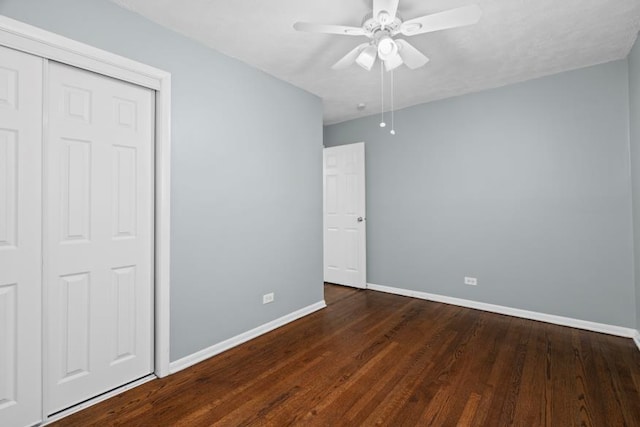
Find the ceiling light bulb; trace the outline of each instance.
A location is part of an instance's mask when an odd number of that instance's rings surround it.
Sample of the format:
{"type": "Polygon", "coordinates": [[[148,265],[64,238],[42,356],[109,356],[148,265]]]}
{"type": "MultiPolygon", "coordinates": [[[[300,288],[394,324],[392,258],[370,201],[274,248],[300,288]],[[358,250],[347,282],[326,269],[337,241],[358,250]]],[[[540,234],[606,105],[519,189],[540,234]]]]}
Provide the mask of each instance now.
{"type": "Polygon", "coordinates": [[[378,54],[382,60],[387,60],[392,58],[397,55],[398,51],[398,46],[392,38],[388,36],[383,36],[378,42],[377,50],[378,54]]]}
{"type": "Polygon", "coordinates": [[[386,123],[384,122],[380,122],[379,126],[382,128],[386,127],[386,123]]]}
{"type": "Polygon", "coordinates": [[[395,135],[396,134],[395,130],[392,129],[390,132],[391,135],[395,135]]]}

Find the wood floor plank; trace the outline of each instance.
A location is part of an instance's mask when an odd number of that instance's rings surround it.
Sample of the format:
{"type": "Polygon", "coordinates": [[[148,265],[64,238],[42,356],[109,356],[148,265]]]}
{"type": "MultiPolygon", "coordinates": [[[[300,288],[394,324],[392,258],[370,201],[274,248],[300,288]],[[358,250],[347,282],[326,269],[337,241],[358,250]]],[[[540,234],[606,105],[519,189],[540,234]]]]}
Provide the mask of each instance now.
{"type": "Polygon", "coordinates": [[[376,292],[325,284],[327,308],[166,378],[152,381],[56,422],[53,426],[277,426],[298,425],[341,426],[375,425],[500,426],[640,425],[640,353],[631,340],[443,304],[376,292]]]}

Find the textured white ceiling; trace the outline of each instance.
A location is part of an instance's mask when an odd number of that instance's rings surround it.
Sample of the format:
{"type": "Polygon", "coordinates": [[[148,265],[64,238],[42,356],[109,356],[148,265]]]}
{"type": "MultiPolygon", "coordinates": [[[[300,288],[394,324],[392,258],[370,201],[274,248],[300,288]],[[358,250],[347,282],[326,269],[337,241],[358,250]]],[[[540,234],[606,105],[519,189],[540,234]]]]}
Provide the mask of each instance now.
{"type": "MultiPolygon", "coordinates": [[[[432,60],[424,67],[412,71],[403,66],[395,72],[396,89],[395,103],[398,108],[505,85],[559,72],[623,58],[629,53],[640,27],[640,0],[475,0],[484,11],[480,22],[472,26],[415,36],[407,39],[432,60]]],[[[330,66],[366,38],[296,32],[291,25],[297,21],[360,26],[363,16],[371,10],[371,0],[139,0],[111,0],[171,29],[317,95],[323,99],[325,125],[380,112],[380,73],[377,67],[368,72],[355,65],[345,70],[333,71],[330,66]],[[357,111],[357,103],[367,104],[365,111],[357,111]]],[[[473,3],[473,0],[400,0],[398,15],[407,19],[473,3]]],[[[384,109],[390,109],[387,96],[384,109]]]]}

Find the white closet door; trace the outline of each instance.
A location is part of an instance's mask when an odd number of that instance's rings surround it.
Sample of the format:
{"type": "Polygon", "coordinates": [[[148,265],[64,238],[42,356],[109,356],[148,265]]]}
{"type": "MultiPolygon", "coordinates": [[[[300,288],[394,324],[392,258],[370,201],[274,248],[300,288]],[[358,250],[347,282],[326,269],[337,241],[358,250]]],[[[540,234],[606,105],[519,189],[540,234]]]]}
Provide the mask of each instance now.
{"type": "Polygon", "coordinates": [[[42,59],[0,46],[0,426],[20,426],[33,424],[41,420],[41,206],[42,85],[42,59]]]}
{"type": "Polygon", "coordinates": [[[45,256],[44,267],[47,328],[47,412],[51,414],[146,375],[152,372],[153,232],[153,165],[154,91],[61,64],[51,63],[49,69],[48,129],[44,152],[46,184],[44,242],[45,256]]]}

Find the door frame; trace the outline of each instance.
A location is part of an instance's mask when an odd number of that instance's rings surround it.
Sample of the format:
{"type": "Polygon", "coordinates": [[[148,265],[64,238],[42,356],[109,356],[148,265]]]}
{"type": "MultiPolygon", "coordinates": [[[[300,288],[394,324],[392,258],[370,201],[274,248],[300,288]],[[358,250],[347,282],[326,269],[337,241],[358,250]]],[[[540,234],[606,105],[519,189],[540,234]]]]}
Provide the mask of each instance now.
{"type": "Polygon", "coordinates": [[[151,89],[156,92],[155,103],[155,154],[154,211],[155,215],[154,248],[154,373],[157,377],[169,376],[170,350],[169,300],[170,296],[170,161],[171,139],[171,74],[167,72],[85,44],[4,16],[0,14],[0,45],[37,56],[45,59],[52,60],[151,89]]]}

